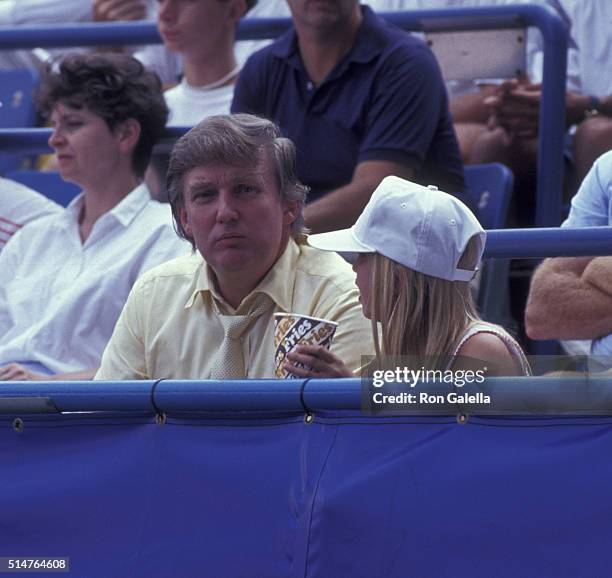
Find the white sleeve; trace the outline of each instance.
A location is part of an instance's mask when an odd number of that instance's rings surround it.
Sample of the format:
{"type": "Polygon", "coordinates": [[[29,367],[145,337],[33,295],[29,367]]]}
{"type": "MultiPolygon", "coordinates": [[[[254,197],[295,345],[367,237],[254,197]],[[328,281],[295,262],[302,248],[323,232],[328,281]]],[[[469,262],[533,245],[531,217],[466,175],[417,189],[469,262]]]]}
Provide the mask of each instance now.
{"type": "Polygon", "coordinates": [[[568,218],[560,226],[569,228],[596,226],[606,226],[611,224],[610,217],[612,211],[610,194],[612,189],[612,152],[608,152],[597,159],[582,183],[578,191],[572,199],[568,218]]]}
{"type": "Polygon", "coordinates": [[[581,24],[579,20],[580,16],[580,2],[573,1],[569,2],[564,1],[563,6],[568,17],[571,23],[570,37],[567,58],[567,90],[583,93],[583,80],[581,72],[580,49],[579,43],[581,34],[580,35],[581,24]]]}
{"type": "Polygon", "coordinates": [[[0,25],[29,25],[63,23],[91,20],[92,12],[92,0],[0,0],[0,25]]]}
{"type": "Polygon", "coordinates": [[[20,183],[6,179],[0,177],[0,220],[11,221],[16,227],[20,227],[33,220],[48,215],[61,211],[62,207],[42,194],[25,186],[20,183]]]}
{"type": "Polygon", "coordinates": [[[0,336],[4,335],[10,328],[13,324],[8,309],[8,299],[6,291],[8,280],[13,278],[20,262],[21,235],[21,231],[14,235],[4,249],[0,253],[0,336]]]}
{"type": "Polygon", "coordinates": [[[9,25],[14,23],[14,16],[15,0],[0,0],[0,25],[9,25]]]}

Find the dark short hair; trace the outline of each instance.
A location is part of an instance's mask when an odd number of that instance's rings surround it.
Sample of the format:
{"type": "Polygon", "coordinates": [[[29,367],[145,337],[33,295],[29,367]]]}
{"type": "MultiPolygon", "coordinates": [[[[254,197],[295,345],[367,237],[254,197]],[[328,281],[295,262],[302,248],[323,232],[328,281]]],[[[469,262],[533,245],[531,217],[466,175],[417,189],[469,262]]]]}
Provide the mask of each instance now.
{"type": "Polygon", "coordinates": [[[156,74],[145,69],[141,63],[133,57],[124,54],[74,53],[66,56],[58,64],[49,64],[43,74],[36,100],[42,114],[48,116],[59,101],[67,106],[79,109],[84,107],[104,119],[111,130],[120,123],[132,118],[139,122],[141,131],[140,137],[133,152],[132,163],[134,170],[139,177],[143,175],[149,162],[154,144],[163,134],[168,115],[168,110],[163,95],[161,82],[156,74]]]}
{"type": "Polygon", "coordinates": [[[190,241],[195,250],[195,240],[184,230],[179,217],[179,208],[184,207],[183,189],[185,175],[196,167],[217,164],[254,167],[258,166],[262,158],[262,153],[267,153],[274,171],[280,198],[298,202],[298,216],[292,224],[292,235],[298,242],[306,231],[302,214],[308,188],[299,181],[296,170],[296,151],[292,141],[281,136],[280,130],[272,121],[249,114],[213,115],[205,119],[180,138],[176,143],[171,153],[167,177],[167,188],[176,230],[179,236],[190,241]]]}
{"type": "Polygon", "coordinates": [[[247,10],[246,9],[247,13],[249,11],[257,4],[258,0],[246,0],[247,10]]]}

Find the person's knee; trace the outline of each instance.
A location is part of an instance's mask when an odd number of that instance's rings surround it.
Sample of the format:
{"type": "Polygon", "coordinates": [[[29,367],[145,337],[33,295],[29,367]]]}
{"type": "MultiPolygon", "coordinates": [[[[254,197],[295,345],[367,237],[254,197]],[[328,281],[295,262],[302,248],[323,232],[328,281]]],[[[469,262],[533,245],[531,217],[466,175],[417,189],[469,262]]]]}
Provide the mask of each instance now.
{"type": "Polygon", "coordinates": [[[480,123],[464,122],[459,122],[454,124],[455,131],[459,145],[462,159],[465,164],[471,164],[472,150],[474,143],[488,130],[486,125],[480,123]]]}
{"type": "Polygon", "coordinates": [[[511,155],[511,151],[512,145],[511,140],[505,130],[500,127],[490,130],[486,128],[478,134],[474,134],[471,146],[471,153],[469,158],[464,161],[468,164],[475,164],[493,162],[502,162],[508,165],[508,160],[511,155]]]}
{"type": "Polygon", "coordinates": [[[604,117],[597,117],[584,121],[576,128],[575,141],[576,152],[581,151],[599,151],[598,157],[612,147],[612,118],[604,117]]]}
{"type": "Polygon", "coordinates": [[[612,148],[612,118],[606,117],[596,117],[584,121],[578,125],[574,138],[574,152],[578,181],[582,180],[596,159],[604,153],[612,148]]]}

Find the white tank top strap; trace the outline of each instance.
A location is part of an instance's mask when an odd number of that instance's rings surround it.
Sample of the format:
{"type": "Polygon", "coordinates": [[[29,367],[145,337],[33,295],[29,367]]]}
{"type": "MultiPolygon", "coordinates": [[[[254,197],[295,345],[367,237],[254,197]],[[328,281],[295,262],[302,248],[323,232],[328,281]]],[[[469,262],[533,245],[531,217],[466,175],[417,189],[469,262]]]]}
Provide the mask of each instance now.
{"type": "Polygon", "coordinates": [[[503,329],[496,325],[481,321],[471,324],[458,342],[453,352],[453,356],[456,356],[461,348],[468,339],[479,333],[489,333],[498,336],[505,344],[513,358],[519,363],[523,375],[531,375],[531,370],[526,357],[521,347],[515,339],[503,329]]]}

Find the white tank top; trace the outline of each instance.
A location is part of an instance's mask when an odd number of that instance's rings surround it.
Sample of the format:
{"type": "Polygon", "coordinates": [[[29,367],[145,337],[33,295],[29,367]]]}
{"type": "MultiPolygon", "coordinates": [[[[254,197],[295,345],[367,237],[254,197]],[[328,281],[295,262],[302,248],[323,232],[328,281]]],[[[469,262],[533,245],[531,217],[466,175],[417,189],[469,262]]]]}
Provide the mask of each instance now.
{"type": "Polygon", "coordinates": [[[478,321],[469,326],[464,334],[457,343],[452,355],[455,356],[466,341],[473,336],[479,333],[489,333],[497,336],[503,341],[514,360],[519,364],[523,375],[531,375],[531,369],[524,353],[517,341],[502,328],[496,325],[482,321],[478,321]]]}

